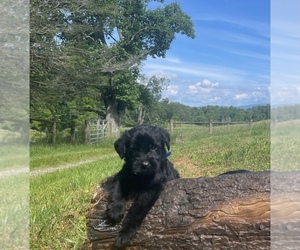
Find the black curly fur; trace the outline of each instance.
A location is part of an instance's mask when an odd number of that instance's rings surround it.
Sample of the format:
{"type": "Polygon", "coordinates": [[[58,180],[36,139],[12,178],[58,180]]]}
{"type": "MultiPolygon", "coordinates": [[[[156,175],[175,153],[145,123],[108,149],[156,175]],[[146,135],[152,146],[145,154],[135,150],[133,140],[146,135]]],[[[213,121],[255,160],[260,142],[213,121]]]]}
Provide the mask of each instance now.
{"type": "Polygon", "coordinates": [[[121,229],[115,240],[115,247],[121,247],[127,244],[130,240],[135,235],[143,220],[159,196],[167,181],[179,178],[179,174],[171,162],[167,159],[165,146],[169,151],[170,147],[170,136],[168,132],[160,127],[145,124],[137,126],[130,130],[123,133],[119,139],[114,144],[115,148],[121,159],[124,159],[125,162],[121,170],[115,175],[110,178],[106,187],[109,192],[109,198],[105,218],[110,225],[114,225],[123,219],[121,229]],[[124,219],[125,205],[130,196],[133,192],[134,196],[134,201],[124,219]]]}

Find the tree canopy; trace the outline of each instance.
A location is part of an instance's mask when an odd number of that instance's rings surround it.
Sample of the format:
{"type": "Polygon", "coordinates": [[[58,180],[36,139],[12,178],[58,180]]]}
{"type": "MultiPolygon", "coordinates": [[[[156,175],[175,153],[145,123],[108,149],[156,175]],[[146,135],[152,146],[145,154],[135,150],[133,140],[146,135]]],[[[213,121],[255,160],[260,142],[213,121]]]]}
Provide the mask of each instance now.
{"type": "Polygon", "coordinates": [[[123,117],[127,109],[132,110],[137,108],[140,104],[141,96],[146,93],[139,82],[141,62],[149,56],[156,57],[164,57],[177,33],[191,38],[195,37],[193,25],[189,16],[184,13],[177,2],[166,4],[160,1],[139,0],[135,1],[123,0],[101,0],[83,1],[75,0],[62,2],[58,0],[48,1],[32,0],[31,5],[31,36],[30,40],[31,60],[30,84],[31,92],[31,117],[46,117],[50,119],[59,119],[63,116],[78,118],[86,118],[95,113],[104,115],[110,124],[113,131],[118,131],[123,117]],[[160,7],[150,8],[150,2],[160,2],[160,7]]]}

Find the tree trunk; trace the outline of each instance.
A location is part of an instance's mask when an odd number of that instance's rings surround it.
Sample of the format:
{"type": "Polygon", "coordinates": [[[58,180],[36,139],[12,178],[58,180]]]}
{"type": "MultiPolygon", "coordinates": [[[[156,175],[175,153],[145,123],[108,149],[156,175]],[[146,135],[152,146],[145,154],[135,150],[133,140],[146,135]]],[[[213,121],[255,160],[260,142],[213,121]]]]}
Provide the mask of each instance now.
{"type": "Polygon", "coordinates": [[[298,250],[300,245],[300,182],[299,184],[300,176],[300,171],[291,171],[287,172],[272,172],[271,177],[272,188],[271,193],[271,219],[272,217],[271,226],[272,250],[280,250],[285,249],[294,250],[298,250]]]}
{"type": "Polygon", "coordinates": [[[109,85],[106,89],[104,93],[104,102],[106,110],[106,119],[109,130],[110,135],[121,132],[120,131],[121,121],[119,108],[117,99],[116,99],[113,87],[113,75],[111,71],[109,81],[109,85]]]}
{"type": "Polygon", "coordinates": [[[52,144],[56,144],[56,137],[57,123],[56,121],[53,121],[52,126],[52,144]]]}
{"type": "MultiPolygon", "coordinates": [[[[157,201],[145,219],[136,236],[130,242],[126,249],[145,249],[149,250],[166,249],[270,249],[270,176],[269,172],[247,173],[226,175],[210,178],[180,179],[169,182],[157,201]]],[[[102,185],[97,191],[92,201],[93,207],[87,214],[87,231],[90,249],[111,249],[120,225],[108,228],[104,231],[99,229],[103,214],[106,208],[107,200],[107,193],[102,185]]]]}
{"type": "Polygon", "coordinates": [[[143,124],[144,122],[145,117],[146,113],[146,111],[142,104],[140,104],[138,108],[138,121],[137,121],[139,125],[143,124]]]}
{"type": "Polygon", "coordinates": [[[120,119],[120,115],[118,111],[118,106],[116,100],[112,99],[113,100],[106,100],[106,119],[109,129],[110,136],[112,134],[119,133],[120,131],[121,122],[120,119]]]}

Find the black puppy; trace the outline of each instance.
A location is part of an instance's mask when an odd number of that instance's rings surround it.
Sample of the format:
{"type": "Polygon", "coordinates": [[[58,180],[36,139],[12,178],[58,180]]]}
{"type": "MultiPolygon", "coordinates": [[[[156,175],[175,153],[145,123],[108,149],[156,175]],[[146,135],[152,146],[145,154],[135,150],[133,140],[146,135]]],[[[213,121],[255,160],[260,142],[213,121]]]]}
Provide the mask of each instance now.
{"type": "Polygon", "coordinates": [[[115,246],[118,247],[124,246],[135,235],[143,220],[159,196],[167,181],[179,178],[178,172],[174,169],[173,165],[167,158],[166,146],[169,151],[170,147],[170,134],[165,130],[156,126],[152,126],[147,124],[143,124],[123,133],[119,139],[114,144],[115,148],[121,159],[125,160],[123,167],[117,174],[111,177],[108,185],[109,197],[107,208],[104,217],[109,224],[113,225],[121,221],[124,216],[125,205],[127,200],[129,199],[129,195],[134,194],[134,200],[129,210],[122,223],[121,229],[115,241],[115,246]]]}

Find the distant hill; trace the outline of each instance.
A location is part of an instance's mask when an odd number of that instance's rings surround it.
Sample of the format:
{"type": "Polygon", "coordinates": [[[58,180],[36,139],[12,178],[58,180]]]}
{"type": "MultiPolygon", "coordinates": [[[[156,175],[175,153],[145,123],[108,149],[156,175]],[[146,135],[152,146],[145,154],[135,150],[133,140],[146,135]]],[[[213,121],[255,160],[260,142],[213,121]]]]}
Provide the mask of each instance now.
{"type": "Polygon", "coordinates": [[[247,109],[255,107],[262,106],[271,105],[267,103],[263,103],[261,104],[253,104],[238,106],[236,106],[236,108],[247,109]]]}

